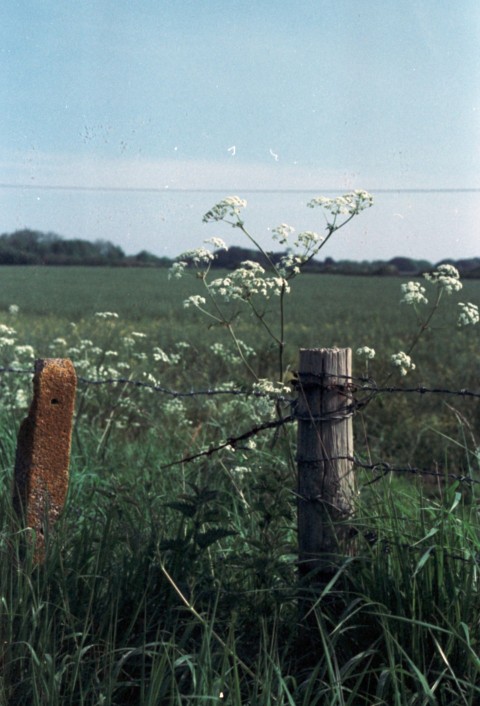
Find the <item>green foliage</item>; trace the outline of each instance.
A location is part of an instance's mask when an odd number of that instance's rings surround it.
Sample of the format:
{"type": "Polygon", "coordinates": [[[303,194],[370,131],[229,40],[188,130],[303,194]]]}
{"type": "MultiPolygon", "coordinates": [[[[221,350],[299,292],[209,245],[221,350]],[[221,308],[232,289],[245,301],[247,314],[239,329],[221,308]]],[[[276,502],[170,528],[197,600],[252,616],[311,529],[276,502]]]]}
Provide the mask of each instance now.
{"type": "Polygon", "coordinates": [[[78,239],[65,239],[54,233],[46,233],[24,229],[13,233],[0,235],[0,265],[50,265],[63,266],[67,265],[96,266],[165,266],[171,263],[164,258],[159,258],[148,252],[143,251],[134,256],[126,256],[122,249],[108,241],[98,240],[94,242],[78,239]]]}
{"type": "MultiPolygon", "coordinates": [[[[127,383],[127,379],[179,391],[224,387],[251,390],[251,381],[223,327],[207,327],[181,303],[193,292],[184,280],[169,282],[163,270],[3,268],[0,298],[1,322],[13,331],[2,333],[0,364],[30,370],[35,356],[70,356],[82,378],[100,381],[121,378],[122,382],[99,385],[79,384],[72,453],[71,482],[66,509],[50,538],[46,564],[40,568],[19,559],[24,533],[11,512],[11,487],[16,433],[31,394],[31,375],[1,374],[0,447],[0,704],[151,706],[194,703],[271,706],[434,704],[450,706],[480,702],[477,502],[475,489],[441,479],[437,487],[424,485],[412,475],[388,476],[370,486],[371,474],[359,470],[359,497],[355,518],[357,553],[315,594],[298,579],[296,561],[295,433],[293,427],[267,431],[242,444],[185,464],[169,465],[277,416],[274,397],[249,395],[177,397],[127,383]],[[306,631],[298,632],[299,610],[307,604],[311,613],[306,631]]],[[[298,347],[357,346],[371,341],[378,350],[407,349],[415,311],[399,307],[399,280],[304,275],[285,304],[285,360],[295,370],[298,347]]],[[[356,453],[364,459],[381,459],[478,477],[478,401],[402,394],[379,396],[356,419],[356,453]]],[[[433,324],[418,343],[408,384],[477,389],[478,332],[473,328],[451,336],[453,320],[433,324]]],[[[260,343],[257,319],[245,315],[236,328],[246,357],[258,378],[276,379],[277,353],[268,342],[260,343]]],[[[390,373],[389,361],[379,358],[369,372],[380,380],[390,373]]],[[[478,282],[465,283],[464,301],[479,300],[478,282]]],[[[267,305],[266,322],[274,314],[267,305]]]]}

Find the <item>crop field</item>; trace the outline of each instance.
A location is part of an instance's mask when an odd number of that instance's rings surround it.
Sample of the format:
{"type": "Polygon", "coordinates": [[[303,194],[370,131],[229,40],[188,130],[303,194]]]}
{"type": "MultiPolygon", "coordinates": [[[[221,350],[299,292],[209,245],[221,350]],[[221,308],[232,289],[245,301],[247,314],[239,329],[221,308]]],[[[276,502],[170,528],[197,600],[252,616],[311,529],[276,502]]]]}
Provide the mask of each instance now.
{"type": "MultiPolygon", "coordinates": [[[[453,476],[480,480],[480,399],[450,394],[380,393],[354,417],[355,455],[366,465],[376,463],[437,473],[432,484],[419,473],[389,473],[383,478],[359,466],[357,473],[356,548],[326,585],[303,584],[297,572],[295,433],[294,424],[253,435],[237,448],[223,442],[275,417],[279,408],[275,393],[253,396],[251,390],[279,389],[278,352],[268,332],[280,337],[277,297],[268,298],[258,319],[234,301],[225,304],[225,316],[235,330],[183,302],[193,295],[205,296],[203,280],[188,275],[177,280],[162,269],[7,267],[0,270],[0,392],[0,471],[2,479],[0,593],[0,706],[98,706],[212,704],[264,706],[387,706],[480,704],[478,561],[480,553],[476,483],[456,481],[453,476]],[[10,503],[17,431],[30,402],[33,360],[46,357],[70,357],[79,376],[67,505],[49,540],[46,562],[36,567],[10,503]],[[304,600],[312,602],[307,626],[299,618],[304,600]],[[224,389],[238,394],[195,394],[224,389]]],[[[354,355],[353,376],[380,386],[480,391],[480,333],[477,326],[456,327],[458,302],[480,302],[480,281],[466,281],[462,292],[444,299],[411,352],[416,368],[403,378],[391,368],[391,354],[408,350],[420,328],[414,309],[400,302],[402,279],[303,274],[293,281],[291,294],[285,296],[283,366],[294,376],[300,348],[370,346],[377,354],[369,363],[354,355]]],[[[294,398],[294,388],[287,383],[282,397],[294,398]]]]}

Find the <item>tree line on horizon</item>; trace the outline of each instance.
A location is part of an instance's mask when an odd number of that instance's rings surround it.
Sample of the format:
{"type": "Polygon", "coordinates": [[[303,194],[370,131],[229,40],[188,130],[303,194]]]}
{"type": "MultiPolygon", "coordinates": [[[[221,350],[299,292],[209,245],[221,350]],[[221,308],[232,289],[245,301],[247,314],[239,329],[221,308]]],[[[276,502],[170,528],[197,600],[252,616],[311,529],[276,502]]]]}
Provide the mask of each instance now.
{"type": "MultiPolygon", "coordinates": [[[[135,255],[126,255],[122,248],[106,240],[91,241],[79,239],[66,239],[55,233],[25,229],[0,235],[0,265],[73,266],[146,267],[170,267],[174,260],[167,257],[159,257],[145,250],[141,251],[135,255]]],[[[456,266],[462,277],[480,278],[480,257],[455,260],[444,260],[436,264],[426,260],[398,256],[387,261],[381,260],[370,261],[336,260],[328,256],[324,261],[313,259],[303,270],[310,273],[331,274],[389,276],[412,276],[432,269],[443,262],[448,262],[456,266]]],[[[227,251],[217,251],[212,267],[233,270],[246,260],[255,260],[265,267],[267,263],[264,255],[255,250],[232,245],[227,251]]],[[[272,261],[277,264],[286,252],[268,253],[272,261]]]]}

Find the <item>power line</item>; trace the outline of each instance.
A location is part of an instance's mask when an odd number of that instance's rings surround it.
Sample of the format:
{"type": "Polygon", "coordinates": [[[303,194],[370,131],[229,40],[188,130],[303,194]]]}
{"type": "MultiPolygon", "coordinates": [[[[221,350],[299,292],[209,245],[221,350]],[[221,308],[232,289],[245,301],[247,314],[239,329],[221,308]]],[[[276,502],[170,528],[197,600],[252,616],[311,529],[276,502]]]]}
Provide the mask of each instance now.
{"type": "MultiPolygon", "coordinates": [[[[143,193],[181,193],[185,194],[194,193],[224,193],[232,191],[232,187],[222,188],[206,188],[148,187],[88,186],[43,184],[45,185],[0,183],[0,189],[13,189],[40,191],[68,191],[91,192],[120,192],[143,193]]],[[[480,188],[472,187],[450,188],[435,187],[429,188],[372,188],[368,190],[375,194],[405,194],[480,193],[480,188]]],[[[276,188],[244,188],[234,187],[235,191],[243,193],[286,194],[303,194],[323,192],[336,194],[346,191],[345,187],[333,188],[323,188],[319,187],[315,189],[307,188],[303,189],[293,188],[280,189],[276,188]]]]}

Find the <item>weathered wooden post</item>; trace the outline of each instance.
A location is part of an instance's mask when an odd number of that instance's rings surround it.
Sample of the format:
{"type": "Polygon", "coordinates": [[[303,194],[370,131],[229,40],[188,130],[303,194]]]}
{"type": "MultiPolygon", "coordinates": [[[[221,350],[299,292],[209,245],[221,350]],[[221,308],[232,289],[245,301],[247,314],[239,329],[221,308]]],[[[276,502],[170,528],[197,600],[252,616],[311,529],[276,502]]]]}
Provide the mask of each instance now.
{"type": "Polygon", "coordinates": [[[355,484],[352,460],[353,456],[352,407],[350,378],[351,374],[351,349],[301,349],[299,366],[298,433],[297,461],[298,465],[298,531],[300,576],[311,574],[314,582],[327,580],[335,573],[342,556],[351,553],[352,544],[347,520],[352,513],[355,484]]]}
{"type": "Polygon", "coordinates": [[[13,506],[23,525],[35,531],[34,561],[41,564],[45,555],[45,531],[52,527],[63,508],[68,488],[68,475],[72,424],[76,387],[76,374],[72,361],[65,359],[40,359],[35,362],[34,385],[34,396],[27,416],[22,423],[18,434],[14,477],[13,506]]]}

